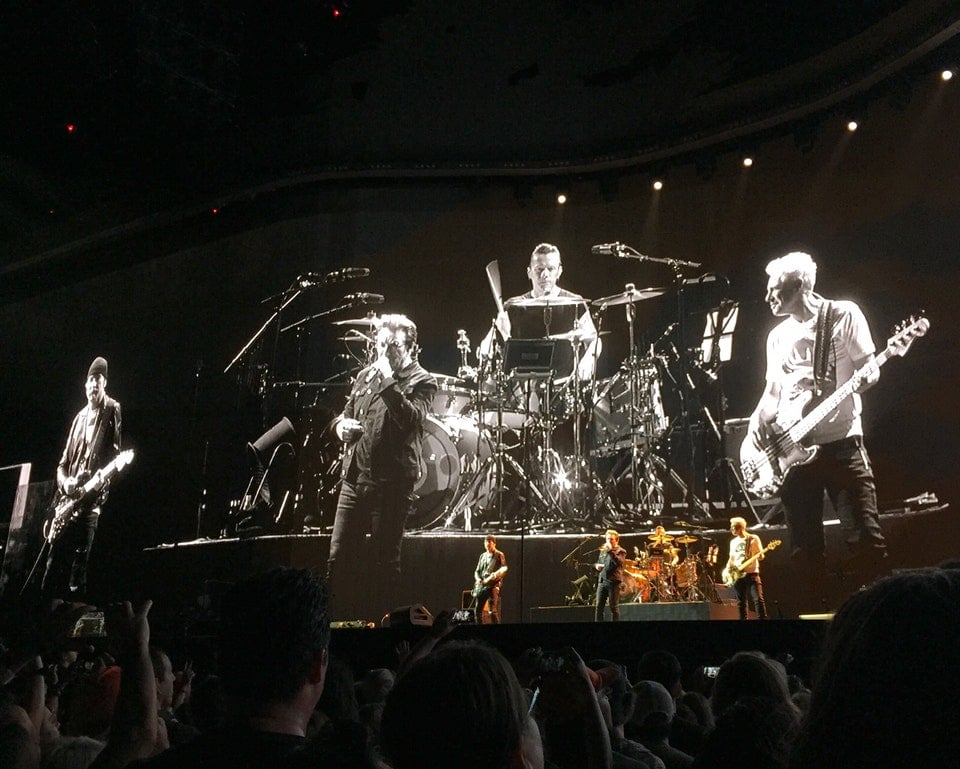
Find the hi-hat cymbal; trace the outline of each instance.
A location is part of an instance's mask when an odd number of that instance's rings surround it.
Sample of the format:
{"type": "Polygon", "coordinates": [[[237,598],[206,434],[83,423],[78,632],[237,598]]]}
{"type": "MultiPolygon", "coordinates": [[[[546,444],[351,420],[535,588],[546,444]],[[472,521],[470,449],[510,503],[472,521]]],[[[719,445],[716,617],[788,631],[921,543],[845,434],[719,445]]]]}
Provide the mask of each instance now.
{"type": "Polygon", "coordinates": [[[367,316],[369,317],[354,319],[348,319],[332,321],[332,325],[354,325],[377,326],[381,324],[381,318],[377,316],[367,316]]]}
{"type": "Polygon", "coordinates": [[[682,535],[676,539],[677,543],[684,544],[690,544],[696,542],[699,538],[695,536],[687,535],[682,535]]]}
{"type": "Polygon", "coordinates": [[[665,293],[667,289],[663,288],[652,288],[636,289],[634,288],[620,293],[594,300],[591,305],[602,307],[624,305],[647,299],[654,298],[665,293]]]}
{"type": "Polygon", "coordinates": [[[579,305],[588,303],[589,300],[579,297],[552,296],[546,295],[539,297],[520,298],[508,299],[504,305],[505,307],[536,308],[579,305]]]}

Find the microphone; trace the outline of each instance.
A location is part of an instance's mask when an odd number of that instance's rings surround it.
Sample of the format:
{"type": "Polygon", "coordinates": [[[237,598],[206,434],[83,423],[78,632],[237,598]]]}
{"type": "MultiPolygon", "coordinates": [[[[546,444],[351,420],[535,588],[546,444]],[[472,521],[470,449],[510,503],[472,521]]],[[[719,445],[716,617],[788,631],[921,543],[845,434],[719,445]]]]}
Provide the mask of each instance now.
{"type": "Polygon", "coordinates": [[[372,293],[363,292],[361,293],[355,293],[346,295],[343,299],[344,302],[350,302],[362,304],[382,304],[384,301],[384,295],[372,293]]]}
{"type": "Polygon", "coordinates": [[[354,278],[367,277],[370,273],[370,268],[345,268],[328,273],[325,275],[313,272],[304,273],[297,278],[298,284],[302,287],[308,287],[328,284],[342,281],[354,278]]]}
{"type": "Polygon", "coordinates": [[[622,256],[625,247],[620,242],[613,242],[615,243],[598,244],[591,247],[591,253],[598,255],[613,255],[618,257],[622,256]]]}
{"type": "Polygon", "coordinates": [[[359,268],[349,267],[333,271],[325,276],[324,281],[328,283],[339,282],[350,279],[357,278],[368,277],[370,273],[370,268],[359,268]]]}

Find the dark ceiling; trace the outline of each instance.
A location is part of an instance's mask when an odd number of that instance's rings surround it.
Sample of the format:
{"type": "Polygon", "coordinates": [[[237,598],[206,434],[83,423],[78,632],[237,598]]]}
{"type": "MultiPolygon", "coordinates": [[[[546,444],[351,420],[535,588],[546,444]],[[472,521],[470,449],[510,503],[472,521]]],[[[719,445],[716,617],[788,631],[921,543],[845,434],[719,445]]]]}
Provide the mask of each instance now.
{"type": "Polygon", "coordinates": [[[3,64],[0,163],[0,280],[88,246],[110,233],[148,229],[164,218],[235,196],[307,183],[413,177],[504,177],[627,170],[776,130],[793,130],[845,101],[870,98],[909,99],[911,74],[940,65],[955,53],[960,10],[955,0],[850,0],[844,3],[581,0],[506,3],[399,0],[392,2],[259,2],[255,0],[144,0],[89,3],[44,0],[6,3],[0,17],[3,64]]]}

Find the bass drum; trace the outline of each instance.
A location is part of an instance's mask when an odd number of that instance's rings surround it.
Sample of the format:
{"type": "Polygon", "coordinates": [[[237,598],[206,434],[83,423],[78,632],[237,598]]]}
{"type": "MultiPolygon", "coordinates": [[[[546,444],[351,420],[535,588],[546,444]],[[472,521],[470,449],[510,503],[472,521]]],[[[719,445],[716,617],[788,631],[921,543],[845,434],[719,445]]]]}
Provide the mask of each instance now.
{"type": "Polygon", "coordinates": [[[646,577],[635,571],[630,572],[624,571],[621,587],[620,599],[621,603],[630,601],[639,602],[649,602],[652,590],[650,582],[646,577]]]}
{"type": "Polygon", "coordinates": [[[440,418],[428,415],[425,422],[421,447],[421,472],[413,492],[414,499],[406,524],[407,529],[422,529],[438,522],[447,507],[455,497],[462,477],[472,475],[491,452],[489,445],[484,439],[475,420],[465,416],[455,416],[440,418]]]}

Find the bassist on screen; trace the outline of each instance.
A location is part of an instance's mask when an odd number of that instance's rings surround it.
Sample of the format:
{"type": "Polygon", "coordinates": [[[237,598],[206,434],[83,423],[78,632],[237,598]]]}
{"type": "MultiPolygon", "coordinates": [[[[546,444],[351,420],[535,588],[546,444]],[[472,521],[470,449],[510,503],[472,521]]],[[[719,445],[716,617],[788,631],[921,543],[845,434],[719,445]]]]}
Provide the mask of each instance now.
{"type": "MultiPolygon", "coordinates": [[[[106,393],[108,365],[104,358],[97,356],[90,365],[85,384],[87,404],[74,418],[67,439],[65,448],[57,468],[58,494],[68,497],[72,497],[89,477],[115,457],[120,450],[121,438],[121,405],[106,393]]],[[[67,600],[81,600],[85,598],[89,555],[96,531],[99,516],[108,491],[108,486],[78,506],[77,515],[68,522],[52,543],[48,555],[41,589],[44,599],[61,598],[67,600]]]]}
{"type": "Polygon", "coordinates": [[[780,492],[791,539],[793,559],[811,574],[822,574],[824,561],[823,494],[827,494],[840,519],[853,523],[846,540],[850,548],[878,561],[886,557],[886,543],[879,524],[874,475],[863,440],[861,392],[876,383],[880,370],[874,363],[875,348],[866,318],[858,305],[850,301],[830,301],[814,292],[817,266],[808,253],[792,252],[770,262],[765,269],[768,275],[766,301],[774,315],[784,319],[769,332],[766,348],[766,387],[751,418],[749,439],[756,449],[776,438],[777,434],[804,415],[804,405],[834,391],[862,367],[872,364],[860,386],[810,432],[803,444],[820,446],[819,454],[808,464],[799,464],[789,471],[780,492]]]}
{"type": "Polygon", "coordinates": [[[740,575],[735,581],[733,586],[736,593],[740,620],[746,620],[748,599],[752,599],[755,605],[758,619],[767,619],[767,615],[760,570],[760,562],[764,557],[763,547],[759,536],[748,532],[746,521],[743,517],[732,517],[730,521],[730,530],[732,537],[729,547],[729,557],[726,570],[737,570],[740,575]]]}

